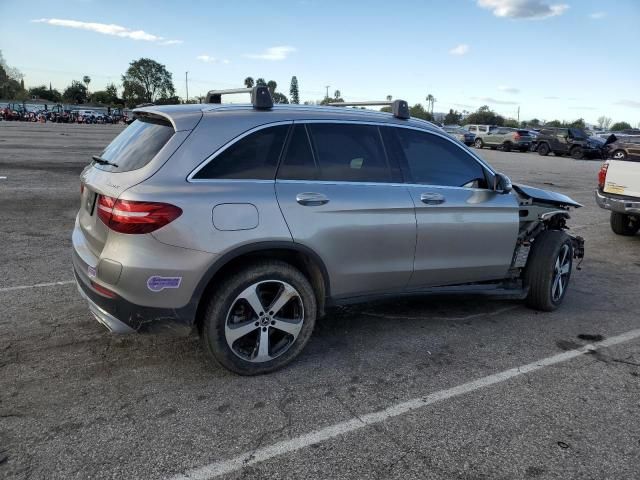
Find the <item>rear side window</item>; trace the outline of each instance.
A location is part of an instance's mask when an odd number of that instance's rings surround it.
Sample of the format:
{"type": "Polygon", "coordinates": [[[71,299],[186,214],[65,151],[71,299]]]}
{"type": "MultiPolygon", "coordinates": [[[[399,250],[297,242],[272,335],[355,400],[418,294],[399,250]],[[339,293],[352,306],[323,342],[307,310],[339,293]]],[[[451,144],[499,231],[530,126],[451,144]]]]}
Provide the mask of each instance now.
{"type": "Polygon", "coordinates": [[[169,122],[144,118],[136,120],[118,135],[99,156],[103,159],[118,166],[94,163],[95,167],[104,170],[116,172],[123,172],[135,170],[143,167],[149,163],[169,140],[174,133],[174,129],[169,122]]]}
{"type": "Polygon", "coordinates": [[[307,127],[315,149],[316,159],[319,170],[318,180],[335,181],[368,182],[392,182],[378,127],[369,125],[339,124],[320,124],[309,124],[307,127]]]}
{"type": "Polygon", "coordinates": [[[475,188],[488,188],[483,167],[469,154],[453,142],[432,134],[415,130],[400,128],[394,128],[401,153],[412,182],[421,184],[475,188]]]}
{"type": "Polygon", "coordinates": [[[289,125],[279,125],[258,130],[235,142],[219,154],[194,175],[193,179],[247,179],[270,180],[274,179],[279,158],[283,148],[289,125]]]}

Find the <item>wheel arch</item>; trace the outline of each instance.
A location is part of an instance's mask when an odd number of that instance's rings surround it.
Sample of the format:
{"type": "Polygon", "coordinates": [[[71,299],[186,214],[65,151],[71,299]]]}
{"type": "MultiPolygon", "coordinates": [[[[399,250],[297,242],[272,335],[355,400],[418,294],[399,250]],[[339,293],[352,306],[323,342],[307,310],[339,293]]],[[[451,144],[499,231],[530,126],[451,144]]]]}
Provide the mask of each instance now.
{"type": "Polygon", "coordinates": [[[223,278],[258,260],[275,259],[287,262],[302,272],[312,285],[317,301],[319,317],[323,315],[326,300],[330,295],[330,278],[325,263],[318,254],[308,247],[298,243],[278,241],[264,241],[241,246],[224,254],[211,265],[204,275],[196,288],[191,303],[195,308],[194,324],[200,331],[209,293],[219,282],[223,278]]]}

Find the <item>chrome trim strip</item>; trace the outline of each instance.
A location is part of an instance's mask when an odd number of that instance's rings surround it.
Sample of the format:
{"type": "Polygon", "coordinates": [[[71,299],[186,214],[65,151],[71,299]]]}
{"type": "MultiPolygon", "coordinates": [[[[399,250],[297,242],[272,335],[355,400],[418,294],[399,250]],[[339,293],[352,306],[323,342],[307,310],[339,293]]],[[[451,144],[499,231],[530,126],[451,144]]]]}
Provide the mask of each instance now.
{"type": "MultiPolygon", "coordinates": [[[[262,129],[280,125],[329,123],[336,124],[346,124],[369,125],[381,127],[400,128],[409,129],[438,136],[448,141],[470,156],[479,163],[494,176],[498,173],[476,154],[465,145],[451,137],[443,131],[441,133],[433,128],[419,128],[414,126],[395,123],[354,120],[345,120],[311,119],[309,120],[297,120],[281,121],[263,124],[246,131],[240,135],[229,141],[208,157],[187,176],[187,181],[191,183],[214,182],[219,182],[223,181],[230,182],[245,181],[268,183],[274,180],[243,179],[194,179],[193,177],[210,162],[232,145],[249,135],[262,129]]],[[[359,185],[370,184],[370,182],[346,182],[332,181],[328,184],[336,183],[345,184],[357,184],[359,185]]],[[[388,185],[390,183],[374,183],[372,184],[384,184],[388,185]]],[[[449,188],[465,188],[463,187],[446,187],[449,188]]],[[[419,186],[425,186],[421,184],[416,184],[419,186]]]]}

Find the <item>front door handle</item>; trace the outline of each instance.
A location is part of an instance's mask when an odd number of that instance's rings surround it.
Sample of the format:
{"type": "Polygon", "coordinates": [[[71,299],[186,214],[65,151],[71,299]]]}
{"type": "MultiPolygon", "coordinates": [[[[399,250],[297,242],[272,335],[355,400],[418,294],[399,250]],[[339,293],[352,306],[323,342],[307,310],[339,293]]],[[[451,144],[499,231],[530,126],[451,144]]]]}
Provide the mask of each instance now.
{"type": "Polygon", "coordinates": [[[434,192],[426,192],[421,194],[420,199],[422,202],[428,205],[434,205],[441,204],[445,202],[445,198],[442,194],[434,192]]]}
{"type": "Polygon", "coordinates": [[[296,194],[296,200],[300,205],[307,206],[318,206],[323,205],[329,202],[329,200],[324,194],[311,192],[307,192],[303,193],[296,194]]]}

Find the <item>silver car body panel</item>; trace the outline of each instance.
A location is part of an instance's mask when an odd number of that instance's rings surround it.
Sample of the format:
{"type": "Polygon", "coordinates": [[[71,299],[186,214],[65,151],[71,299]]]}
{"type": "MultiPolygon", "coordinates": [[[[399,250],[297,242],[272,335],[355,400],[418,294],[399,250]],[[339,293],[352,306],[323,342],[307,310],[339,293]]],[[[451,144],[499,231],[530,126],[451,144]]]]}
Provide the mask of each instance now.
{"type": "Polygon", "coordinates": [[[203,179],[192,178],[198,170],[235,142],[263,127],[300,122],[356,123],[416,129],[442,137],[456,146],[485,169],[490,178],[496,172],[476,154],[429,122],[415,119],[401,120],[386,113],[331,107],[279,106],[260,112],[249,106],[226,105],[146,106],[135,114],[167,117],[177,131],[160,151],[144,168],[116,174],[91,166],[82,171],[82,182],[86,185],[72,238],[74,268],[86,286],[92,282],[111,290],[130,305],[168,309],[195,308],[212,271],[239,252],[272,245],[310,252],[326,274],[327,294],[336,299],[381,293],[394,293],[448,284],[505,278],[514,250],[518,228],[518,202],[514,193],[502,194],[489,190],[390,183],[203,179]],[[169,203],[182,209],[181,216],[150,234],[130,235],[114,232],[83,207],[94,192],[125,200],[169,203]],[[175,287],[155,291],[150,287],[152,278],[173,278],[175,287]],[[328,203],[301,206],[300,194],[324,196],[328,203]],[[446,202],[429,206],[420,200],[423,194],[441,194],[446,202]]]}

